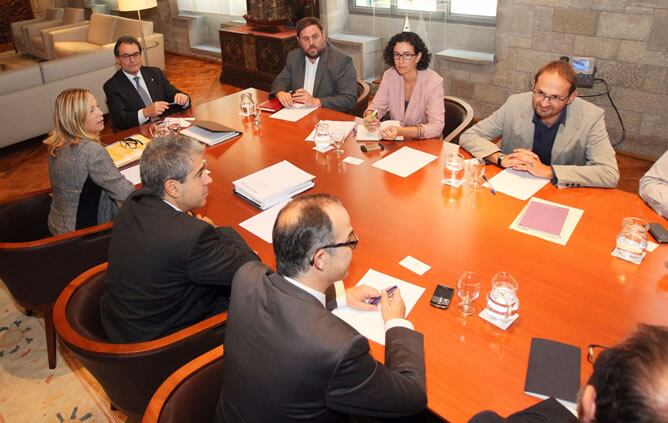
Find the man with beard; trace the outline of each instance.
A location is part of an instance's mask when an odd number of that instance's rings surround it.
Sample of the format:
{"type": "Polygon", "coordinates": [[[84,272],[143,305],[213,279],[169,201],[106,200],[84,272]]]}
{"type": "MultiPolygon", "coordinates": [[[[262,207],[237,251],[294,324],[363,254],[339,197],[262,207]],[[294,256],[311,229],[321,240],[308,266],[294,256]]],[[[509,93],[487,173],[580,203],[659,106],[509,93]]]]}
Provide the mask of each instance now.
{"type": "Polygon", "coordinates": [[[289,107],[296,103],[308,106],[325,107],[344,112],[350,111],[355,103],[357,95],[356,71],[351,58],[339,50],[328,44],[326,35],[318,18],[308,17],[299,21],[296,26],[297,38],[301,49],[295,49],[288,54],[285,67],[277,77],[272,84],[271,91],[284,107],[289,107]]]}
{"type": "Polygon", "coordinates": [[[460,138],[460,145],[476,157],[484,159],[501,167],[528,172],[535,176],[548,179],[557,187],[615,187],[620,179],[615,155],[605,127],[604,110],[577,97],[576,86],[576,75],[569,63],[562,61],[556,61],[548,64],[536,73],[530,92],[512,95],[500,109],[465,132],[460,138]],[[502,136],[500,147],[491,140],[502,136]]]}

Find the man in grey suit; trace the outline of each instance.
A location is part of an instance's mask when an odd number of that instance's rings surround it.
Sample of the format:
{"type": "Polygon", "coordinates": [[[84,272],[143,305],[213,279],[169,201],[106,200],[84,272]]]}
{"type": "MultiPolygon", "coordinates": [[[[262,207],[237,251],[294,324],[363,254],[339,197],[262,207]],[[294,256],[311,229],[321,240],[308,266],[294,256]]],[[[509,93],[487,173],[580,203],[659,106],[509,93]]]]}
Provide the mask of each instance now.
{"type": "Polygon", "coordinates": [[[531,92],[512,95],[500,109],[465,132],[460,138],[460,145],[476,157],[483,158],[502,167],[528,172],[535,176],[550,179],[557,187],[615,187],[620,179],[614,150],[611,145],[605,125],[604,110],[577,97],[576,86],[576,75],[568,62],[556,61],[548,64],[536,73],[531,92]],[[491,141],[502,136],[501,148],[491,141]]]}
{"type": "Polygon", "coordinates": [[[242,265],[234,278],[225,343],[223,387],[216,415],[216,422],[288,422],[292,421],[331,422],[347,421],[347,415],[390,417],[411,415],[422,411],[426,404],[423,338],[404,317],[405,307],[398,289],[391,296],[364,285],[344,290],[340,281],[346,276],[358,238],[352,228],[349,215],[337,198],[323,194],[297,197],[279,213],[273,231],[273,244],[276,257],[277,273],[259,263],[242,265]],[[386,331],[385,366],[370,357],[368,339],[327,310],[335,304],[346,302],[350,307],[371,312],[377,308],[368,300],[378,294],[386,331]]]}
{"type": "Polygon", "coordinates": [[[295,49],[288,54],[285,67],[272,83],[271,92],[286,108],[297,102],[308,106],[325,107],[344,112],[350,111],[354,105],[357,97],[356,71],[351,58],[328,44],[325,33],[319,20],[313,17],[301,19],[296,25],[297,37],[301,49],[295,49]]]}

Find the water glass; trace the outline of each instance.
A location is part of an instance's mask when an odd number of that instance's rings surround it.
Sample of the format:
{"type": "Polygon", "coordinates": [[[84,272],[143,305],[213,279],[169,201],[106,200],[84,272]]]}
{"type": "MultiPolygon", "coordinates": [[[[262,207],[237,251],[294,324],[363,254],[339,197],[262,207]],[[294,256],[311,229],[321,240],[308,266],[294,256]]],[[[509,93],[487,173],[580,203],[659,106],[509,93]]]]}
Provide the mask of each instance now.
{"type": "Polygon", "coordinates": [[[168,124],[168,128],[171,133],[175,134],[179,134],[181,129],[181,126],[179,122],[172,122],[168,124]]]}
{"type": "Polygon", "coordinates": [[[323,149],[331,144],[331,139],[329,131],[329,125],[325,123],[318,123],[316,127],[315,137],[315,141],[316,147],[323,149]]]}
{"type": "Polygon", "coordinates": [[[483,178],[485,171],[485,164],[484,160],[478,158],[474,158],[467,161],[466,170],[466,180],[469,185],[475,189],[481,187],[483,183],[483,178]]]}
{"type": "Polygon", "coordinates": [[[502,321],[507,321],[515,316],[519,307],[519,300],[517,296],[519,285],[515,279],[510,273],[502,271],[495,274],[492,279],[492,288],[487,298],[487,302],[486,307],[489,313],[494,317],[502,321]]]}
{"type": "Polygon", "coordinates": [[[462,154],[456,153],[446,153],[443,162],[443,182],[456,187],[460,186],[462,184],[464,176],[464,159],[462,154]]]}
{"type": "Polygon", "coordinates": [[[254,106],[250,114],[253,120],[254,125],[258,126],[260,123],[260,118],[262,110],[258,105],[254,105],[254,106]]]}
{"type": "Polygon", "coordinates": [[[149,126],[149,131],[151,135],[152,138],[168,135],[171,133],[170,130],[169,125],[164,121],[156,121],[156,122],[149,126]]]}
{"type": "Polygon", "coordinates": [[[345,132],[340,128],[335,128],[334,130],[333,128],[331,135],[333,143],[335,147],[335,153],[339,154],[343,154],[343,149],[341,147],[343,146],[345,139],[345,132]]]}
{"type": "Polygon", "coordinates": [[[640,260],[648,243],[648,238],[647,234],[649,227],[648,223],[642,219],[634,217],[625,217],[622,222],[622,230],[618,235],[616,241],[617,250],[620,255],[629,260],[634,261],[640,260]]]}
{"type": "Polygon", "coordinates": [[[476,273],[469,271],[465,271],[459,276],[457,283],[457,294],[460,299],[458,306],[460,313],[464,316],[469,316],[475,312],[475,302],[479,296],[480,292],[481,282],[480,278],[476,273]]]}
{"type": "Polygon", "coordinates": [[[241,113],[243,117],[249,117],[253,112],[255,105],[255,103],[253,99],[252,94],[247,92],[248,93],[242,93],[240,97],[240,105],[241,113]]]}

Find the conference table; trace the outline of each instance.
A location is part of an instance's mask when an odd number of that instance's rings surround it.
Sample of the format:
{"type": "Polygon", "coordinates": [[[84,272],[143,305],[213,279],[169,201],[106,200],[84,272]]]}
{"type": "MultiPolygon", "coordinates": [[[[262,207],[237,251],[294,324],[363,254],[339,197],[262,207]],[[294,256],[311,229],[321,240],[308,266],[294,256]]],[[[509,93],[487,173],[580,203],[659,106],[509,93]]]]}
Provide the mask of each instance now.
{"type": "MultiPolygon", "coordinates": [[[[315,176],[315,186],[305,193],[328,193],[339,197],[350,214],[351,222],[360,240],[344,284],[354,286],[370,268],[426,288],[408,318],[424,336],[428,403],[429,410],[450,421],[462,423],[481,410],[491,409],[504,416],[539,401],[523,392],[532,337],[545,338],[581,347],[581,382],[585,383],[592,369],[585,356],[588,344],[615,345],[639,323],[668,325],[668,249],[665,245],[648,254],[639,266],[611,256],[623,217],[634,216],[666,225],[667,221],[649,208],[637,195],[613,189],[577,188],[559,189],[548,183],[535,197],[585,210],[566,246],[508,229],[527,202],[499,193],[495,196],[487,188],[453,187],[442,184],[442,160],[435,160],[406,179],[373,167],[372,163],[405,146],[440,156],[443,142],[439,140],[386,141],[384,151],[362,153],[359,142],[346,140],[343,155],[317,152],[305,138],[320,120],[352,120],[351,116],[321,107],[295,123],[273,119],[263,112],[258,126],[239,115],[239,92],[201,105],[181,114],[215,122],[243,131],[243,135],[205,150],[213,182],[209,187],[208,202],[200,212],[212,218],[217,225],[234,227],[268,266],[275,268],[272,246],[238,225],[261,211],[233,193],[232,181],[285,159],[315,176]],[[507,270],[519,281],[519,317],[505,332],[475,315],[464,317],[458,313],[456,296],[448,310],[433,308],[429,302],[436,284],[455,286],[458,276],[465,270],[478,272],[484,279],[476,310],[482,310],[494,273],[507,270]],[[421,277],[398,264],[408,254],[431,266],[421,277]],[[359,167],[341,161],[348,155],[366,160],[359,167]]],[[[148,125],[115,134],[104,143],[140,131],[148,136],[148,125]]],[[[382,362],[384,346],[371,342],[372,355],[382,362]]],[[[268,93],[248,88],[258,103],[266,99],[268,93]]],[[[500,169],[488,164],[486,174],[491,177],[500,169]]]]}

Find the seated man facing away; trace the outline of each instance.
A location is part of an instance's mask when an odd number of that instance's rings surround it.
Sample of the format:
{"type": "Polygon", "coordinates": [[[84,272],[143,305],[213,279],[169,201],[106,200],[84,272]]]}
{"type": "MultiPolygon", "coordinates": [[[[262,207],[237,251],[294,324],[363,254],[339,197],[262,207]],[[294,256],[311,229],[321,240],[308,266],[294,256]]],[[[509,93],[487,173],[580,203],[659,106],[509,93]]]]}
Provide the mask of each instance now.
{"type": "Polygon", "coordinates": [[[129,197],[115,219],[109,252],[109,266],[104,295],[101,300],[101,316],[103,327],[111,340],[120,343],[148,341],[167,335],[227,309],[232,278],[241,264],[259,259],[238,234],[230,227],[216,227],[210,219],[192,214],[192,210],[202,207],[206,202],[209,185],[212,181],[207,170],[202,145],[196,141],[182,135],[171,135],[155,139],[148,144],[142,156],[140,170],[143,188],[129,197]]]}
{"type": "Polygon", "coordinates": [[[668,151],[666,151],[656,162],[640,180],[639,185],[639,195],[645,201],[659,214],[668,219],[668,151]]]}
{"type": "Polygon", "coordinates": [[[569,63],[555,60],[536,72],[531,92],[512,95],[500,109],[462,134],[459,144],[477,158],[483,158],[504,168],[526,171],[535,176],[550,179],[557,187],[615,187],[620,179],[614,150],[611,145],[604,121],[604,110],[577,97],[576,86],[576,75],[569,63]],[[501,149],[491,141],[502,136],[501,149]]]}
{"type": "Polygon", "coordinates": [[[355,104],[357,96],[356,71],[351,58],[336,48],[328,44],[326,35],[318,18],[308,17],[300,20],[296,26],[297,38],[301,49],[291,50],[286,59],[286,65],[272,84],[271,91],[285,108],[295,103],[304,104],[308,106],[325,107],[344,112],[350,111],[355,104]]]}
{"type": "Polygon", "coordinates": [[[645,325],[641,324],[626,340],[612,348],[604,349],[595,361],[593,372],[586,385],[581,388],[578,397],[578,418],[553,398],[546,400],[504,419],[497,414],[489,411],[478,414],[471,419],[469,423],[540,423],[566,423],[570,422],[593,423],[649,423],[668,422],[668,327],[645,325]]]}
{"type": "Polygon", "coordinates": [[[339,281],[345,277],[358,239],[352,228],[349,215],[338,199],[328,195],[320,194],[297,197],[285,206],[278,215],[273,231],[273,241],[278,274],[260,263],[247,263],[237,273],[234,280],[225,343],[223,387],[216,415],[216,422],[273,422],[306,421],[329,422],[347,421],[346,415],[389,417],[412,415],[424,409],[426,404],[423,336],[414,331],[410,322],[404,320],[405,306],[397,289],[391,297],[383,290],[380,305],[386,331],[385,366],[370,357],[368,340],[350,326],[329,312],[326,306],[340,301],[360,310],[373,310],[377,307],[365,301],[379,293],[369,286],[360,286],[343,291],[339,281]],[[333,298],[334,291],[341,292],[341,300],[333,298]]]}
{"type": "Polygon", "coordinates": [[[137,39],[131,36],[123,36],[118,39],[114,48],[114,53],[116,61],[120,68],[103,86],[111,119],[112,128],[116,131],[127,129],[147,122],[171,111],[179,111],[190,107],[190,100],[188,95],[178,90],[172,85],[159,68],[155,67],[142,66],[142,48],[137,39]]]}

